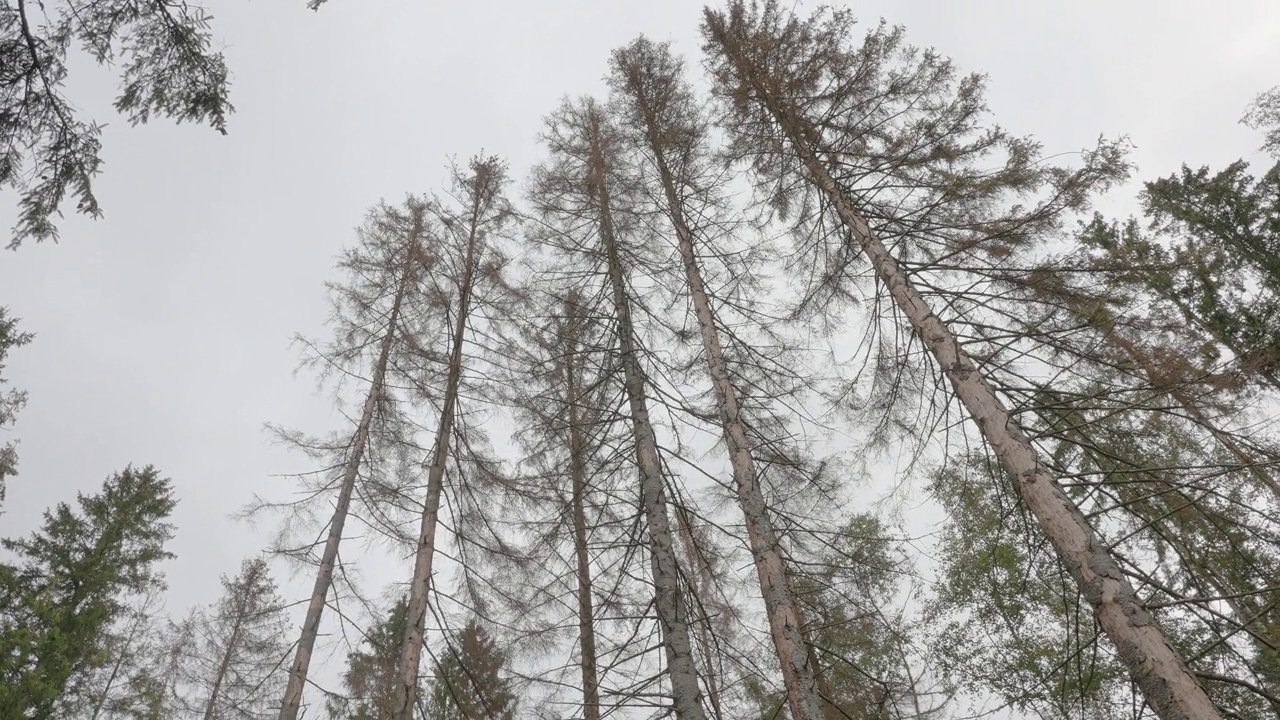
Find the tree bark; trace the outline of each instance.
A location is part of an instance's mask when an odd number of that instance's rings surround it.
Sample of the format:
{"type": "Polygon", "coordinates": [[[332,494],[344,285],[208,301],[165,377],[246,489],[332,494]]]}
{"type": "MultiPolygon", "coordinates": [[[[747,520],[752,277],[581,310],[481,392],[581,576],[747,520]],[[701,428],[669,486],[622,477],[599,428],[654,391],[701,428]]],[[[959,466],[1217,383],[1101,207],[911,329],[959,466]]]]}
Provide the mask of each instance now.
{"type": "MultiPolygon", "coordinates": [[[[279,714],[279,720],[297,720],[312,655],[333,575],[343,531],[360,466],[367,444],[374,413],[383,393],[389,359],[403,302],[412,275],[409,264],[411,260],[407,258],[388,319],[387,329],[380,343],[378,359],[345,466],[339,493],[298,644],[279,714]]],[[[415,214],[410,242],[416,242],[423,229],[421,214],[415,214]]]]}
{"type": "Polygon", "coordinates": [[[1221,716],[1192,672],[1138,599],[1130,583],[1106,548],[1098,539],[1077,505],[1069,498],[1039,460],[1034,447],[946,324],[937,316],[905,274],[825,166],[809,140],[817,134],[750,65],[724,27],[723,18],[708,11],[708,29],[776,122],[815,186],[827,198],[899,308],[931,352],[962,403],[1053,546],[1059,558],[1091,606],[1097,621],[1114,644],[1118,655],[1154,712],[1164,720],[1220,720],[1221,716]]]}
{"type": "Polygon", "coordinates": [[[234,652],[239,641],[240,628],[243,622],[243,608],[239,608],[225,649],[216,673],[204,713],[204,720],[214,720],[216,705],[223,681],[229,668],[234,652]]]}
{"type": "Polygon", "coordinates": [[[640,475],[640,495],[653,555],[655,604],[666,652],[675,713],[680,720],[705,720],[701,694],[689,631],[687,609],[679,587],[678,569],[656,437],[648,413],[644,376],[634,344],[633,327],[622,262],[614,233],[598,117],[593,117],[590,129],[591,155],[588,184],[599,205],[599,230],[605,248],[617,322],[619,352],[632,422],[640,475]]]}
{"type": "Polygon", "coordinates": [[[577,578],[578,609],[584,720],[600,720],[601,715],[595,637],[590,560],[587,549],[587,529],[585,511],[585,497],[587,489],[585,460],[586,444],[583,436],[580,412],[580,393],[577,374],[577,336],[580,310],[573,298],[566,302],[566,316],[569,327],[566,339],[565,356],[566,391],[572,489],[572,515],[574,531],[577,578]]]}
{"type": "Polygon", "coordinates": [[[397,668],[393,720],[412,720],[417,695],[421,656],[425,640],[425,622],[435,549],[440,504],[463,363],[463,350],[476,274],[478,233],[482,200],[481,193],[477,190],[473,199],[456,319],[452,333],[450,357],[445,391],[428,473],[427,490],[417,543],[413,576],[410,584],[405,635],[397,668]]]}
{"type": "Polygon", "coordinates": [[[720,680],[715,663],[716,657],[711,625],[712,619],[707,610],[707,599],[714,594],[714,579],[708,563],[700,556],[689,520],[688,513],[678,510],[676,515],[678,528],[682,538],[686,563],[692,573],[693,583],[693,597],[698,599],[702,617],[697,623],[698,639],[702,651],[705,683],[713,717],[719,720],[723,720],[722,692],[720,686],[720,680]]]}
{"type": "Polygon", "coordinates": [[[743,418],[736,388],[730,376],[714,315],[695,252],[693,233],[687,221],[665,153],[653,112],[639,98],[648,126],[648,140],[659,170],[670,220],[676,232],[688,289],[699,324],[705,359],[714,390],[723,436],[729,455],[738,503],[741,509],[776,652],[782,673],[792,719],[798,720],[823,720],[823,712],[815,677],[801,628],[801,615],[777,535],[768,516],[767,505],[760,487],[758,472],[743,418]]]}

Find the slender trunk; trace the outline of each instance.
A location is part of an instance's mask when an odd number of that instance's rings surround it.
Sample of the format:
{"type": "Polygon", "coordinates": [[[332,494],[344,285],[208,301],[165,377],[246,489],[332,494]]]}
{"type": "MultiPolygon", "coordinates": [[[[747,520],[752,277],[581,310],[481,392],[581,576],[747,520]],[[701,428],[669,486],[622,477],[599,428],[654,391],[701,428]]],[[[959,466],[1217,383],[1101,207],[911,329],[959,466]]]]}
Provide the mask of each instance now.
{"type": "Polygon", "coordinates": [[[689,292],[699,324],[705,357],[715,393],[723,435],[729,455],[738,502],[742,512],[775,649],[781,668],[792,720],[823,720],[823,712],[815,677],[801,630],[800,612],[777,534],[769,517],[735,385],[730,377],[718,330],[695,252],[693,234],[683,210],[652,112],[641,97],[640,102],[648,124],[648,140],[659,170],[667,204],[668,215],[676,232],[689,292]]]}
{"type": "Polygon", "coordinates": [[[577,374],[577,325],[581,317],[576,303],[572,299],[566,302],[566,316],[570,325],[565,351],[565,367],[568,425],[570,445],[570,471],[572,483],[572,511],[577,571],[578,616],[579,626],[584,720],[601,720],[592,595],[592,582],[587,544],[587,529],[585,512],[586,476],[586,444],[583,434],[579,409],[580,399],[577,374]]]}
{"type": "Polygon", "coordinates": [[[702,617],[697,623],[698,638],[702,651],[707,693],[714,717],[718,720],[723,720],[723,712],[719,679],[715,663],[716,656],[711,627],[712,619],[707,611],[707,599],[713,595],[713,577],[708,564],[699,556],[687,512],[677,511],[677,518],[683,542],[687,566],[695,573],[694,597],[698,598],[702,617]]]}
{"type": "Polygon", "coordinates": [[[1218,720],[1222,717],[1177,650],[1171,645],[1138,598],[1106,546],[1100,542],[1077,505],[1062,490],[1054,476],[1040,463],[1034,447],[946,324],[934,312],[877,237],[807,141],[815,134],[761,79],[733,45],[721,21],[711,17],[711,30],[778,124],[819,191],[826,196],[902,312],[930,350],[961,401],[1080,590],[1092,607],[1096,619],[1113,643],[1122,662],[1156,714],[1164,720],[1218,720]]]}
{"type": "Polygon", "coordinates": [[[216,704],[224,680],[230,665],[236,647],[239,643],[239,636],[243,621],[243,608],[239,608],[225,649],[218,668],[205,709],[204,720],[214,720],[216,704]]]}
{"type": "Polygon", "coordinates": [[[117,677],[127,655],[122,651],[117,653],[111,672],[95,704],[89,720],[97,720],[108,697],[117,677]]]}
{"type": "MultiPolygon", "coordinates": [[[[386,332],[381,341],[378,359],[345,466],[339,493],[298,644],[279,714],[279,720],[297,720],[310,663],[328,593],[332,583],[333,573],[357,477],[367,444],[374,414],[379,401],[383,394],[386,374],[404,296],[407,292],[412,274],[409,266],[410,260],[406,258],[406,266],[396,292],[388,319],[386,332]]],[[[422,218],[416,215],[410,242],[416,242],[422,231],[422,218]]]]}
{"type": "Polygon", "coordinates": [[[427,490],[417,543],[414,571],[409,590],[406,630],[397,667],[393,720],[411,720],[416,701],[422,649],[425,641],[425,621],[434,556],[440,504],[463,362],[463,350],[474,284],[481,198],[477,190],[472,208],[456,317],[451,339],[451,349],[444,396],[428,473],[427,490]]]}
{"type": "Polygon", "coordinates": [[[592,157],[589,184],[594,191],[600,210],[599,230],[605,247],[617,321],[619,351],[632,420],[640,477],[641,499],[653,553],[655,604],[667,656],[675,713],[680,720],[701,720],[705,718],[689,632],[687,610],[679,586],[678,570],[656,438],[648,413],[644,376],[634,344],[632,322],[622,262],[613,229],[608,190],[605,175],[605,159],[601,145],[598,124],[593,122],[591,129],[592,157]]]}
{"type": "Polygon", "coordinates": [[[719,679],[715,667],[715,657],[710,628],[710,618],[704,618],[703,622],[699,623],[699,636],[703,648],[704,662],[709,699],[714,717],[718,720],[724,720],[719,679]]]}
{"type": "Polygon", "coordinates": [[[145,623],[148,618],[140,611],[130,628],[123,644],[115,653],[116,657],[112,669],[93,709],[90,720],[97,720],[121,670],[125,661],[129,655],[129,651],[145,623]]]}
{"type": "Polygon", "coordinates": [[[810,665],[813,669],[816,689],[822,701],[823,716],[824,720],[845,720],[845,715],[834,703],[834,698],[827,677],[826,672],[818,656],[817,651],[810,639],[808,621],[805,616],[803,606],[798,606],[800,610],[801,632],[805,640],[807,656],[810,665]]]}

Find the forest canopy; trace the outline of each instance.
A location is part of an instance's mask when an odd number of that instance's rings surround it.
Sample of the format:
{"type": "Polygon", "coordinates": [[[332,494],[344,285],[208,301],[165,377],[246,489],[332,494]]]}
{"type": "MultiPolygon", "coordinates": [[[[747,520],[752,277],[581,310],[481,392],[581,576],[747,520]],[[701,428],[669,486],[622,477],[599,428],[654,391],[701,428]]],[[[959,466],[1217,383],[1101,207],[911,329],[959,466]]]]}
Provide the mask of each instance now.
{"type": "MultiPolygon", "coordinates": [[[[989,717],[1263,719],[1280,717],[1280,445],[1274,428],[1280,361],[1280,87],[1261,92],[1242,112],[1264,154],[1221,165],[1135,168],[1129,138],[1102,136],[1088,148],[1053,148],[1002,127],[989,106],[988,80],[891,24],[769,0],[729,0],[702,10],[698,56],[640,34],[598,58],[601,89],[546,106],[528,172],[483,149],[448,164],[442,186],[371,203],[325,281],[325,328],[296,337],[303,369],[336,409],[326,430],[269,424],[270,437],[306,468],[259,486],[235,521],[271,530],[270,544],[218,579],[216,594],[179,612],[164,605],[183,486],[149,465],[116,471],[95,491],[52,506],[29,535],[4,539],[0,563],[0,717],[411,720],[606,718],[889,720],[989,717]],[[937,511],[929,528],[910,520],[909,504],[937,511]],[[395,568],[389,585],[367,580],[383,568],[395,568]]],[[[18,207],[11,246],[57,238],[63,204],[96,219],[101,130],[64,93],[76,47],[120,77],[115,109],[135,125],[162,117],[230,132],[229,71],[207,11],[189,3],[19,2],[0,7],[0,183],[18,207]]],[[[25,392],[7,387],[4,364],[41,339],[0,306],[0,495],[16,485],[25,392]]]]}

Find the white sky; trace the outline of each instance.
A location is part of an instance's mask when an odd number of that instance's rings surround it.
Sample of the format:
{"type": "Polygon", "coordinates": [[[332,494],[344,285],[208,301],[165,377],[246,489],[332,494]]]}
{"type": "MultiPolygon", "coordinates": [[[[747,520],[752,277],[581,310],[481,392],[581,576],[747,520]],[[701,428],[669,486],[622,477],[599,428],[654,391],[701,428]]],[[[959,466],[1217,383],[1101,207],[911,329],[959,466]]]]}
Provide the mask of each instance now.
{"type": "MultiPolygon", "coordinates": [[[[13,354],[5,374],[31,397],[17,424],[21,474],[9,482],[0,535],[23,535],[38,524],[42,508],[96,489],[108,474],[130,463],[156,465],[177,484],[175,560],[168,566],[171,611],[216,593],[219,578],[263,546],[265,534],[226,519],[277,473],[309,469],[304,458],[269,446],[261,425],[268,421],[322,433],[338,421],[307,377],[293,378],[292,333],[319,334],[326,311],[322,288],[335,256],[372,202],[441,187],[448,158],[484,150],[509,157],[518,178],[537,157],[540,119],[563,95],[601,91],[607,51],[641,33],[668,41],[696,62],[701,3],[690,0],[498,0],[444,1],[333,0],[318,13],[306,12],[303,0],[210,2],[215,31],[234,73],[230,135],[162,122],[133,129],[109,110],[116,86],[112,71],[75,64],[67,92],[87,116],[109,124],[103,134],[105,167],[95,186],[107,216],[99,222],[70,217],[61,224],[62,241],[0,254],[0,299],[37,341],[13,354]]],[[[905,24],[912,43],[934,46],[966,69],[988,72],[993,117],[1017,134],[1035,134],[1050,152],[1075,152],[1101,135],[1130,135],[1141,179],[1172,173],[1182,163],[1219,165],[1253,153],[1262,138],[1235,123],[1253,95],[1280,82],[1280,2],[1272,0],[1035,3],[1015,0],[971,2],[868,0],[853,4],[862,19],[905,24]]],[[[0,228],[13,226],[14,194],[0,199],[0,228]]],[[[1110,203],[1116,212],[1128,212],[1134,192],[1124,189],[1110,203]]],[[[287,597],[301,598],[310,582],[304,578],[284,584],[287,597]]]]}

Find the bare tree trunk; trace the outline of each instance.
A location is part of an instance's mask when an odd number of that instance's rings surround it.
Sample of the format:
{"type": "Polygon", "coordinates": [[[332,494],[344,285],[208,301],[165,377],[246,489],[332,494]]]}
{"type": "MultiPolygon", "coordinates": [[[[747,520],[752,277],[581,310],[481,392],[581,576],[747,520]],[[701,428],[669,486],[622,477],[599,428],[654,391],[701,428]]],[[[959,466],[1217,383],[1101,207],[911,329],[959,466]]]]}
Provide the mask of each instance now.
{"type": "Polygon", "coordinates": [[[91,713],[90,720],[97,720],[99,717],[124,664],[129,657],[129,653],[140,632],[146,627],[149,618],[146,612],[153,599],[159,597],[153,593],[147,597],[131,625],[122,645],[115,652],[116,657],[107,680],[103,687],[91,713]]]}
{"type": "MultiPolygon", "coordinates": [[[[280,710],[279,720],[297,720],[310,663],[328,593],[331,586],[333,573],[357,477],[367,444],[374,413],[383,394],[387,368],[401,309],[412,275],[408,258],[389,313],[387,328],[380,345],[378,358],[359,422],[356,428],[345,466],[339,493],[306,615],[280,710]]],[[[422,231],[423,220],[420,214],[415,214],[411,238],[411,242],[416,242],[422,231]]]]}
{"type": "Polygon", "coordinates": [[[585,461],[586,445],[582,430],[580,411],[580,393],[576,371],[578,360],[577,333],[581,310],[572,297],[566,303],[566,315],[569,328],[565,350],[565,366],[568,425],[570,440],[570,469],[572,484],[572,506],[577,574],[578,611],[584,720],[600,720],[600,704],[592,595],[592,582],[589,556],[587,550],[587,531],[585,511],[586,477],[585,461]]]}
{"type": "Polygon", "coordinates": [[[670,218],[677,234],[689,292],[698,320],[708,369],[714,389],[733,474],[738,502],[741,509],[776,652],[780,663],[792,718],[796,720],[822,720],[823,714],[814,672],[801,631],[801,617],[777,535],[768,516],[767,505],[759,485],[757,468],[741,413],[737,390],[730,378],[714,317],[694,249],[692,232],[687,223],[664,152],[651,126],[650,142],[659,167],[670,218]]]}
{"type": "Polygon", "coordinates": [[[809,626],[802,606],[798,606],[800,610],[801,628],[802,635],[805,639],[807,656],[810,665],[813,669],[815,680],[815,686],[822,701],[823,716],[824,720],[845,720],[843,712],[834,705],[834,698],[826,674],[816,649],[809,639],[809,626]]]}
{"type": "Polygon", "coordinates": [[[240,630],[243,620],[243,608],[239,608],[241,612],[237,612],[229,638],[214,679],[209,698],[206,704],[204,720],[213,720],[217,701],[223,681],[230,665],[234,652],[239,641],[240,630]]]}
{"type": "Polygon", "coordinates": [[[949,328],[939,318],[897,264],[806,141],[814,131],[780,104],[778,97],[748,68],[741,69],[777,121],[817,187],[829,200],[900,309],[928,347],[1000,463],[1014,483],[1023,502],[1032,513],[1092,609],[1097,620],[1116,648],[1118,655],[1153,710],[1164,720],[1217,720],[1222,717],[1177,650],[1171,644],[1138,599],[1132,587],[1106,547],[1098,539],[1077,505],[1064,493],[1054,476],[1040,463],[1034,447],[949,328]]]}
{"type": "Polygon", "coordinates": [[[723,710],[721,696],[720,681],[715,666],[714,645],[712,641],[710,626],[710,618],[704,618],[703,622],[699,623],[699,631],[700,641],[703,647],[704,663],[709,700],[712,708],[713,716],[718,720],[723,720],[723,710]]]}
{"type": "Polygon", "coordinates": [[[695,235],[688,221],[681,191],[689,186],[676,178],[667,155],[673,151],[687,159],[696,148],[678,144],[698,142],[697,132],[679,132],[681,119],[696,127],[696,117],[680,118],[672,107],[680,96],[679,75],[670,73],[663,50],[643,39],[615,54],[614,61],[625,78],[625,91],[643,123],[643,134],[659,174],[668,217],[676,233],[689,294],[698,321],[706,364],[713,386],[723,436],[730,459],[738,503],[743,514],[748,539],[793,720],[822,720],[822,706],[801,628],[801,616],[777,535],[768,514],[750,441],[747,434],[737,389],[730,377],[715,318],[695,250],[695,235]]]}
{"type": "MultiPolygon", "coordinates": [[[[1204,596],[1217,596],[1231,611],[1239,628],[1244,629],[1258,654],[1259,664],[1273,662],[1280,648],[1280,641],[1266,622],[1251,628],[1267,609],[1260,612],[1246,605],[1244,598],[1252,594],[1233,584],[1221,574],[1222,568],[1186,542],[1187,537],[1204,537],[1204,532],[1188,524],[1188,517],[1180,510],[1195,507],[1195,501],[1180,488],[1159,480],[1153,480],[1154,493],[1149,488],[1139,491],[1124,483],[1116,486],[1116,497],[1157,534],[1174,552],[1183,568],[1194,570],[1188,573],[1190,580],[1204,596]],[[1141,511],[1143,498],[1172,498],[1165,501],[1169,508],[1154,507],[1147,513],[1141,511]],[[1167,533],[1156,523],[1163,516],[1174,529],[1167,533]]],[[[1162,388],[1167,384],[1154,366],[1146,366],[1153,382],[1162,388]]],[[[1124,348],[1145,357],[1138,347],[1119,337],[1117,332],[1115,339],[1124,348]]],[[[1089,445],[1093,440],[1077,430],[1072,433],[1080,444],[1089,445]]],[[[1101,466],[1110,471],[1119,469],[1114,463],[1101,466]]],[[[1274,706],[1280,708],[1272,696],[1266,695],[1274,706]]],[[[1180,400],[1189,412],[1194,406],[1187,407],[1184,400],[1180,400]]]]}
{"type": "Polygon", "coordinates": [[[462,370],[463,350],[474,287],[481,195],[477,191],[473,200],[456,319],[452,334],[449,365],[444,396],[428,473],[427,490],[417,543],[414,571],[409,590],[406,630],[396,671],[398,682],[392,720],[412,720],[416,700],[422,650],[425,642],[425,623],[445,470],[447,463],[462,370]]]}
{"type": "Polygon", "coordinates": [[[699,553],[687,512],[677,510],[677,520],[684,546],[686,563],[693,575],[693,595],[698,601],[702,616],[697,625],[699,642],[702,649],[705,682],[713,716],[718,720],[723,720],[722,694],[719,675],[716,669],[711,617],[707,610],[707,599],[713,596],[714,588],[714,580],[711,569],[699,553]]]}
{"type": "Polygon", "coordinates": [[[588,183],[599,204],[601,237],[605,247],[617,321],[619,351],[632,420],[640,477],[641,500],[651,543],[653,558],[656,609],[667,656],[675,713],[680,720],[701,720],[705,718],[688,624],[688,613],[679,586],[679,575],[656,437],[649,417],[645,389],[645,379],[634,344],[633,327],[622,262],[614,233],[598,118],[593,115],[590,129],[592,149],[588,183]]]}

